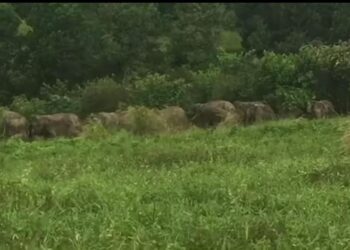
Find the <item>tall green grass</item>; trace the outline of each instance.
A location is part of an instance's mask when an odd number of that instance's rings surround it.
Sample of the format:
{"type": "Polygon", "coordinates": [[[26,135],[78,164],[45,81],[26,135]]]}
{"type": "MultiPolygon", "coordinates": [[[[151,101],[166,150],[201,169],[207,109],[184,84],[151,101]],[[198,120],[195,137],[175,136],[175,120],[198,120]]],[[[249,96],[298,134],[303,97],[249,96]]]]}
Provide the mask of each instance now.
{"type": "Polygon", "coordinates": [[[194,130],[174,135],[139,137],[122,131],[108,136],[95,136],[73,139],[61,139],[28,143],[11,139],[0,144],[0,249],[193,249],[350,249],[350,197],[349,193],[350,161],[340,139],[347,127],[347,118],[325,120],[305,121],[276,121],[243,128],[223,129],[215,131],[194,130]]]}

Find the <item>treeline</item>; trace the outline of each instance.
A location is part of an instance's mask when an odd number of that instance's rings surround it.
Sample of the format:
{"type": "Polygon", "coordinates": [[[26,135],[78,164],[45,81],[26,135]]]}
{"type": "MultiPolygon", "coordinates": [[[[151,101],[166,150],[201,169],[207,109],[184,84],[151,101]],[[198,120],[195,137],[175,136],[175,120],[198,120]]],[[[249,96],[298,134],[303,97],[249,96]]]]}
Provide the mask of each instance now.
{"type": "Polygon", "coordinates": [[[350,5],[337,3],[302,4],[280,3],[243,4],[195,3],[44,3],[29,4],[1,3],[0,8],[0,59],[0,105],[9,105],[13,110],[29,115],[35,113],[75,112],[84,115],[92,112],[111,111],[131,105],[142,105],[152,107],[161,107],[165,105],[180,105],[184,107],[192,103],[217,99],[250,101],[255,100],[267,101],[277,112],[297,112],[305,110],[307,103],[313,99],[329,99],[334,103],[338,112],[349,111],[350,44],[346,42],[350,33],[350,5]]]}

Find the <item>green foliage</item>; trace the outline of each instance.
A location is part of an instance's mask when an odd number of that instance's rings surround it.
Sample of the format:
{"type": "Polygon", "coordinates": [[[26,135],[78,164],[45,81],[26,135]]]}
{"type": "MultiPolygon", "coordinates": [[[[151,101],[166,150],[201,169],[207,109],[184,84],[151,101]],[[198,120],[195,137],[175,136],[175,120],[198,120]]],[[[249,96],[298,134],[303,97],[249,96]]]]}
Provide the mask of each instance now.
{"type": "Polygon", "coordinates": [[[267,52],[262,59],[262,63],[261,74],[262,74],[261,79],[266,83],[270,83],[269,86],[273,87],[277,85],[288,86],[288,85],[293,86],[297,85],[297,74],[296,55],[292,54],[286,55],[288,54],[278,54],[271,52],[267,52]]]}
{"type": "Polygon", "coordinates": [[[350,46],[349,42],[341,42],[341,43],[328,46],[305,46],[300,50],[310,62],[313,67],[320,70],[332,71],[337,77],[341,78],[345,78],[346,80],[350,81],[350,74],[349,72],[350,64],[348,59],[350,55],[350,46]]]}
{"type": "Polygon", "coordinates": [[[203,103],[208,101],[212,99],[214,94],[215,83],[218,83],[217,79],[218,80],[221,73],[221,70],[217,67],[211,67],[204,71],[204,70],[193,72],[191,72],[190,81],[191,82],[190,87],[190,94],[192,103],[203,103]]]}
{"type": "Polygon", "coordinates": [[[17,29],[17,35],[20,36],[25,36],[29,34],[31,32],[33,32],[33,28],[27,24],[25,20],[21,20],[21,21],[17,29]]]}
{"type": "Polygon", "coordinates": [[[69,85],[67,81],[62,81],[58,79],[57,79],[54,85],[49,85],[45,83],[44,82],[40,90],[40,95],[43,99],[48,98],[52,95],[66,96],[73,97],[78,96],[81,94],[81,90],[80,86],[74,86],[76,87],[72,89],[68,88],[69,85]]]}
{"type": "Polygon", "coordinates": [[[277,87],[277,89],[275,93],[276,95],[276,100],[279,105],[280,112],[281,111],[291,111],[299,109],[305,112],[308,104],[314,98],[310,89],[297,88],[293,87],[277,87]]]}
{"type": "Polygon", "coordinates": [[[260,83],[258,77],[260,67],[260,61],[253,50],[248,52],[232,53],[223,53],[219,54],[219,64],[222,69],[225,81],[221,81],[221,84],[224,84],[225,88],[220,91],[226,95],[225,99],[233,101],[240,100],[257,100],[261,98],[258,92],[258,88],[260,87],[260,83]]]}
{"type": "Polygon", "coordinates": [[[315,79],[310,66],[306,61],[302,60],[302,55],[296,54],[278,54],[271,52],[267,53],[259,59],[254,51],[246,53],[230,53],[222,52],[219,56],[219,65],[204,71],[193,72],[191,78],[191,85],[193,96],[191,101],[198,102],[204,102],[215,99],[223,99],[231,101],[242,100],[249,101],[264,100],[271,104],[275,110],[282,112],[298,109],[305,110],[308,102],[314,98],[313,86],[315,79]]]}
{"type": "Polygon", "coordinates": [[[296,53],[301,46],[317,40],[327,43],[331,43],[336,42],[340,39],[346,40],[345,35],[349,30],[349,19],[346,14],[348,10],[347,6],[343,4],[331,3],[325,3],[313,4],[305,3],[301,4],[285,3],[277,4],[273,3],[263,4],[256,4],[253,8],[251,4],[244,3],[235,5],[234,9],[238,20],[237,27],[240,31],[245,49],[256,49],[260,54],[265,50],[286,53],[296,53]]]}
{"type": "Polygon", "coordinates": [[[231,53],[238,52],[236,51],[241,51],[243,48],[241,42],[242,44],[242,39],[239,34],[239,33],[231,31],[222,31],[220,35],[220,44],[219,48],[226,52],[231,53]]]}
{"type": "Polygon", "coordinates": [[[19,23],[19,19],[18,15],[12,5],[13,4],[5,3],[1,3],[0,6],[0,19],[2,26],[1,24],[0,30],[3,36],[3,40],[1,44],[8,38],[13,38],[16,33],[16,29],[19,23]],[[8,25],[3,25],[6,23],[8,25]]]}
{"type": "Polygon", "coordinates": [[[187,102],[187,93],[189,86],[185,81],[185,80],[180,78],[173,80],[167,75],[161,75],[156,73],[147,75],[144,77],[135,79],[133,90],[134,92],[134,103],[138,105],[143,105],[151,107],[162,107],[166,105],[179,105],[183,104],[187,102]]]}
{"type": "Polygon", "coordinates": [[[231,53],[221,52],[218,57],[219,62],[217,66],[209,67],[208,69],[195,72],[192,72],[190,79],[191,83],[191,97],[192,102],[206,102],[215,99],[222,99],[230,101],[243,100],[253,100],[258,97],[256,92],[258,87],[257,80],[260,65],[259,64],[259,60],[254,54],[254,52],[244,53],[231,53]]]}
{"type": "Polygon", "coordinates": [[[46,102],[37,98],[29,99],[22,95],[20,96],[16,96],[10,106],[9,105],[10,110],[17,112],[23,115],[28,118],[29,118],[33,115],[38,115],[47,113],[46,112],[46,102]]]}
{"type": "Polygon", "coordinates": [[[193,3],[185,5],[180,3],[169,4],[147,3],[136,5],[128,3],[110,5],[104,3],[84,4],[76,3],[26,4],[2,3],[0,7],[0,57],[2,61],[0,68],[0,105],[9,105],[15,96],[24,95],[31,99],[38,98],[47,103],[46,112],[84,112],[115,110],[127,92],[133,94],[133,103],[155,107],[167,105],[186,105],[192,102],[203,102],[211,99],[244,100],[264,100],[281,109],[303,106],[307,98],[330,99],[342,113],[350,110],[349,82],[350,78],[348,61],[349,45],[345,41],[350,30],[350,19],[347,14],[349,6],[337,3],[319,4],[257,4],[253,7],[249,4],[193,3]],[[96,82],[110,75],[117,83],[109,93],[124,93],[113,97],[95,97],[98,103],[95,110],[93,87],[87,87],[82,102],[79,87],[88,82],[96,82]],[[135,82],[135,91],[130,91],[135,82]],[[185,75],[173,73],[183,71],[185,75]],[[59,78],[64,84],[56,83],[59,78]]]}
{"type": "Polygon", "coordinates": [[[300,53],[313,71],[316,79],[316,83],[314,88],[315,94],[319,99],[330,99],[335,103],[339,110],[344,112],[349,109],[350,105],[349,91],[350,89],[349,82],[350,84],[350,64],[348,60],[350,53],[350,46],[348,42],[342,42],[329,46],[305,46],[301,49],[300,53]]]}
{"type": "Polygon", "coordinates": [[[68,86],[67,82],[62,82],[64,81],[57,80],[55,84],[51,85],[43,84],[40,90],[40,95],[42,99],[46,101],[46,109],[47,113],[79,113],[81,109],[80,106],[80,101],[82,89],[78,87],[72,90],[67,87],[68,86]]]}
{"type": "Polygon", "coordinates": [[[78,99],[74,99],[67,96],[51,95],[47,101],[46,102],[46,109],[48,113],[79,113],[80,109],[80,100],[78,99]]]}
{"type": "Polygon", "coordinates": [[[312,90],[314,79],[311,69],[304,66],[304,61],[300,60],[300,54],[277,54],[272,52],[270,53],[265,53],[264,57],[261,60],[261,66],[259,74],[259,95],[264,99],[269,102],[277,109],[281,111],[286,111],[296,109],[300,109],[305,110],[308,102],[312,100],[313,96],[313,92],[312,90]]]}
{"type": "Polygon", "coordinates": [[[184,5],[184,4],[179,3],[174,5],[174,16],[169,25],[170,35],[173,41],[172,54],[175,66],[189,65],[192,68],[196,70],[202,69],[216,61],[216,55],[220,47],[224,47],[230,42],[234,43],[234,49],[240,46],[239,36],[235,35],[232,38],[232,34],[236,34],[234,31],[235,16],[233,11],[223,4],[213,3],[193,3],[184,5]],[[223,39],[222,35],[227,36],[223,39]]]}
{"type": "Polygon", "coordinates": [[[125,87],[119,84],[110,77],[105,77],[92,82],[88,82],[82,93],[81,102],[80,106],[82,114],[86,115],[91,113],[104,112],[113,112],[119,108],[123,105],[128,102],[129,97],[125,87]]]}
{"type": "Polygon", "coordinates": [[[29,99],[25,96],[21,95],[14,97],[13,101],[9,106],[10,109],[14,111],[24,115],[28,118],[33,115],[47,114],[62,113],[78,113],[80,110],[80,100],[75,91],[70,91],[64,87],[60,84],[53,86],[44,85],[41,91],[41,98],[33,98],[29,99]]]}

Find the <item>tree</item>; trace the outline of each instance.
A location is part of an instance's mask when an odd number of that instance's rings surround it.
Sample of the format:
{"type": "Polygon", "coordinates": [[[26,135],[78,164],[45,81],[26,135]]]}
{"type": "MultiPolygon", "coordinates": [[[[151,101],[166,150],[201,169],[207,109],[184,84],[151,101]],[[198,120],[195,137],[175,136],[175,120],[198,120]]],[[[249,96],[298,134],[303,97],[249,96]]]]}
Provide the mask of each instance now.
{"type": "Polygon", "coordinates": [[[9,103],[11,99],[11,95],[15,93],[20,94],[20,83],[23,78],[15,68],[16,66],[16,60],[20,55],[24,51],[26,50],[23,37],[27,36],[27,35],[34,30],[27,24],[25,20],[20,17],[11,4],[1,3],[0,6],[0,34],[1,38],[0,45],[0,56],[2,59],[2,63],[0,67],[0,76],[1,80],[0,85],[0,104],[5,104],[9,103]]]}

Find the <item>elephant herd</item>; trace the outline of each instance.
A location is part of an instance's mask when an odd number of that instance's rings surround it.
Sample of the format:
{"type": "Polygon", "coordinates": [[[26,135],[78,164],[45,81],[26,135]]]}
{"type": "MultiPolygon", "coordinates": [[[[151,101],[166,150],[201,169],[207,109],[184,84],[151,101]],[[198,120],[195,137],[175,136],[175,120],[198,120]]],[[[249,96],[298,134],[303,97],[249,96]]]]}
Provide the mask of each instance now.
{"type": "Polygon", "coordinates": [[[41,137],[46,138],[61,137],[59,136],[70,137],[75,137],[79,135],[82,131],[82,125],[80,120],[78,116],[74,114],[66,113],[61,113],[49,115],[38,115],[34,116],[32,120],[28,121],[25,117],[15,112],[9,111],[5,110],[7,111],[3,111],[2,118],[2,123],[0,127],[3,128],[2,135],[6,137],[18,137],[24,139],[33,139],[41,137]]]}
{"type": "MultiPolygon", "coordinates": [[[[1,135],[7,137],[18,137],[24,139],[49,138],[60,137],[78,137],[83,131],[84,125],[91,123],[98,122],[107,128],[122,128],[127,129],[130,122],[130,115],[127,111],[103,112],[92,114],[85,119],[80,119],[76,114],[68,113],[61,113],[46,115],[35,115],[30,121],[20,114],[7,110],[2,113],[0,121],[1,135]]],[[[216,127],[221,124],[236,125],[240,124],[247,125],[268,120],[273,120],[278,118],[274,111],[268,104],[261,102],[245,102],[237,101],[232,103],[224,100],[217,100],[204,103],[199,103],[193,105],[185,111],[182,107],[172,106],[154,112],[168,124],[181,130],[191,127],[192,125],[203,128],[216,127]]],[[[321,118],[325,118],[330,117],[336,114],[333,104],[329,101],[325,100],[310,102],[304,117],[321,118]]]]}
{"type": "Polygon", "coordinates": [[[192,108],[192,120],[194,124],[200,127],[208,127],[215,126],[223,122],[229,121],[235,124],[244,124],[246,125],[265,120],[271,120],[276,118],[275,112],[273,110],[270,106],[264,103],[260,102],[240,102],[238,101],[233,103],[226,101],[221,100],[217,100],[202,104],[195,104],[192,108]]]}

